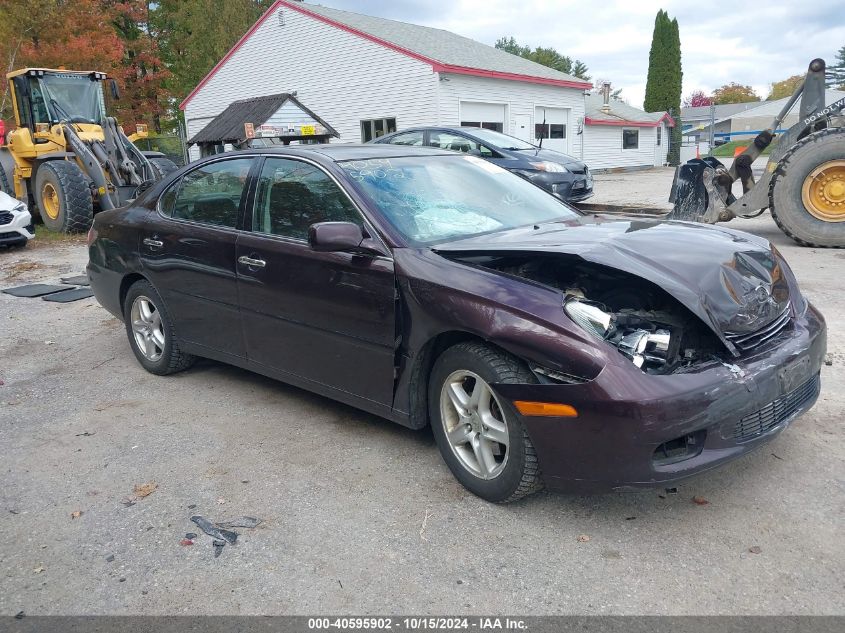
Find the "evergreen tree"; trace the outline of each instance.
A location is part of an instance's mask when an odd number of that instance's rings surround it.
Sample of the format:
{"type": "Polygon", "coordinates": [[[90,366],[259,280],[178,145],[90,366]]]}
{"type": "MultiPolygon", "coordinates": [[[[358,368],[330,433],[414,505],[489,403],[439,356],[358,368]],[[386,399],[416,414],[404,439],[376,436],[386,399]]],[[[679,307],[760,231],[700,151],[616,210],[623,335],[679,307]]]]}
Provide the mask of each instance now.
{"type": "Polygon", "coordinates": [[[587,66],[581,61],[562,54],[552,47],[537,47],[532,50],[530,46],[520,45],[513,36],[499,38],[495,44],[495,48],[514,54],[578,78],[586,80],[590,79],[587,66]]]}
{"type": "Polygon", "coordinates": [[[827,86],[839,90],[845,90],[845,46],[842,46],[836,54],[832,65],[828,66],[827,73],[828,79],[827,86]]]}
{"type": "Polygon", "coordinates": [[[656,17],[650,54],[644,105],[644,109],[648,112],[668,111],[675,121],[675,126],[672,130],[669,157],[669,163],[676,166],[679,162],[679,154],[681,138],[681,127],[680,114],[682,83],[681,50],[678,24],[676,19],[670,19],[666,11],[660,10],[656,17]]]}

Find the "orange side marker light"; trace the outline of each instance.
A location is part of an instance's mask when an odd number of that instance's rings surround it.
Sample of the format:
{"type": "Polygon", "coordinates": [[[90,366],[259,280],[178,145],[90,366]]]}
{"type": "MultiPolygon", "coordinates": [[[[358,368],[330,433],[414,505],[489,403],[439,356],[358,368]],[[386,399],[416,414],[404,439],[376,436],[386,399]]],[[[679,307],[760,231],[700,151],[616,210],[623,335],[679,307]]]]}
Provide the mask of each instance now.
{"type": "Polygon", "coordinates": [[[573,406],[566,404],[526,401],[514,401],[514,404],[521,415],[533,417],[578,417],[578,412],[573,406]]]}

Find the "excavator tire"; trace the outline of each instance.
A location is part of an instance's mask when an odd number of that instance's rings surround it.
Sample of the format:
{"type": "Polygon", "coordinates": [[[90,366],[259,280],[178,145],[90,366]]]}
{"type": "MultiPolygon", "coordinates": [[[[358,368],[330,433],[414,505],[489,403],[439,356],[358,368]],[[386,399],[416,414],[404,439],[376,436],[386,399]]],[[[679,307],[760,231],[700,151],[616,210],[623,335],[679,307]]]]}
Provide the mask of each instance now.
{"type": "Polygon", "coordinates": [[[771,213],[781,230],[798,243],[805,246],[827,248],[845,248],[845,128],[827,128],[807,136],[793,146],[778,163],[769,191],[771,213]]]}
{"type": "Polygon", "coordinates": [[[76,163],[62,160],[44,162],[36,171],[34,195],[38,212],[44,224],[50,231],[68,233],[86,232],[93,222],[93,202],[89,179],[76,163]]]}
{"type": "Polygon", "coordinates": [[[161,180],[171,173],[179,169],[178,165],[166,157],[151,157],[149,160],[158,176],[157,180],[161,180]]]}
{"type": "Polygon", "coordinates": [[[15,196],[14,191],[9,182],[4,168],[0,164],[0,192],[3,192],[13,197],[15,196]]]}

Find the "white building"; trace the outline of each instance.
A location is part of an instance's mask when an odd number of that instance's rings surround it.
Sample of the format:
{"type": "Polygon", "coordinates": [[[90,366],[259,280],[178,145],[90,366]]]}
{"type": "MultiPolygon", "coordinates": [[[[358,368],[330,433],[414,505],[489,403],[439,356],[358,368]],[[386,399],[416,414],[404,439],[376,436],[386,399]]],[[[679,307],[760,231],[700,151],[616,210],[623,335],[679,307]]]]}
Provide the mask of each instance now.
{"type": "MultiPolygon", "coordinates": [[[[186,119],[187,137],[191,139],[234,101],[281,93],[294,94],[338,133],[340,142],[361,142],[406,127],[434,125],[477,125],[501,131],[533,142],[545,117],[547,136],[542,145],[604,166],[631,165],[636,153],[611,151],[609,156],[585,147],[585,95],[590,83],[447,31],[353,13],[292,0],[277,0],[181,104],[186,119]]],[[[198,148],[192,148],[191,158],[199,157],[198,148]]]]}
{"type": "Polygon", "coordinates": [[[586,97],[585,117],[583,131],[584,154],[583,159],[593,170],[661,166],[667,163],[670,129],[675,123],[668,113],[648,113],[615,99],[604,100],[601,94],[591,94],[586,97]]]}

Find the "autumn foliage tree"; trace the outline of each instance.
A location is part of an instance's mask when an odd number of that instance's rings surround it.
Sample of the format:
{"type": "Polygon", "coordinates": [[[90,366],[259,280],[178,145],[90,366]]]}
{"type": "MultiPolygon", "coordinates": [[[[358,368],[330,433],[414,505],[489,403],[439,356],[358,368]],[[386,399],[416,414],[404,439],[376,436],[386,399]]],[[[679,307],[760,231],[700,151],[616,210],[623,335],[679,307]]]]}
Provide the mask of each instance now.
{"type": "MultiPolygon", "coordinates": [[[[0,17],[0,51],[8,71],[28,66],[55,68],[63,67],[72,70],[97,70],[105,73],[115,80],[122,92],[121,101],[109,104],[109,114],[116,115],[120,123],[131,128],[136,123],[144,122],[158,127],[160,116],[164,109],[162,81],[168,74],[161,61],[156,43],[148,29],[149,19],[149,3],[145,0],[36,0],[25,3],[16,1],[4,3],[0,17]]],[[[11,119],[11,108],[6,97],[3,119],[11,119]]],[[[4,84],[4,97],[8,89],[4,84]]]]}
{"type": "Polygon", "coordinates": [[[771,88],[767,100],[776,100],[791,96],[797,87],[804,79],[804,75],[795,75],[771,84],[771,88]]]}
{"type": "Polygon", "coordinates": [[[683,102],[683,107],[698,107],[709,106],[714,103],[712,98],[699,89],[692,92],[683,102]]]}
{"type": "Polygon", "coordinates": [[[756,93],[751,86],[739,84],[732,82],[714,90],[713,95],[713,102],[718,105],[725,104],[742,103],[759,101],[760,97],[756,93]]]}

